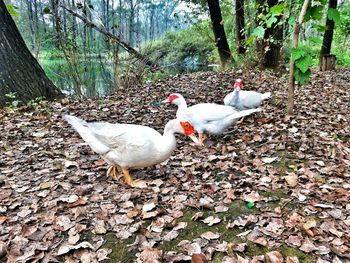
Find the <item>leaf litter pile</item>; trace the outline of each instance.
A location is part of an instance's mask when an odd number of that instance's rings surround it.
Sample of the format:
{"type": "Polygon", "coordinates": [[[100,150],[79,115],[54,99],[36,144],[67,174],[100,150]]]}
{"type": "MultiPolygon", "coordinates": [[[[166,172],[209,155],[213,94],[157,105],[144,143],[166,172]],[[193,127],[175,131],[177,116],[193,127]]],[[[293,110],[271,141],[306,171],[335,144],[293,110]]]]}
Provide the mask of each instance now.
{"type": "Polygon", "coordinates": [[[0,262],[19,262],[191,262],[350,262],[350,70],[339,70],[335,72],[315,73],[310,84],[296,90],[295,116],[286,120],[286,78],[252,71],[218,73],[208,72],[178,75],[159,81],[119,91],[105,98],[55,102],[41,105],[35,109],[21,108],[12,112],[1,110],[0,199],[0,262]],[[148,188],[137,189],[126,186],[123,180],[115,181],[105,175],[107,164],[85,144],[79,136],[61,117],[63,111],[69,109],[71,113],[88,121],[104,121],[147,125],[162,132],[166,122],[175,117],[176,107],[172,105],[163,106],[159,103],[172,92],[181,92],[190,106],[202,102],[221,103],[237,77],[243,78],[244,88],[264,92],[271,91],[274,96],[263,105],[263,112],[246,117],[242,123],[233,126],[221,137],[210,136],[207,147],[197,147],[187,138],[177,135],[178,147],[169,160],[156,166],[132,171],[133,177],[148,180],[148,188]]]}

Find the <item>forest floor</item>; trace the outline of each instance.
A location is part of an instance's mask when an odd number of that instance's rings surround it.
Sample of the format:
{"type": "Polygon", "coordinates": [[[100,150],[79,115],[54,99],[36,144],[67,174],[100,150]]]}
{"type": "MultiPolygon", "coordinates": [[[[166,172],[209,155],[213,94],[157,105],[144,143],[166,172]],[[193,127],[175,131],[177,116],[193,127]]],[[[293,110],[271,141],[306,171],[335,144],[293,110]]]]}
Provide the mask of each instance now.
{"type": "Polygon", "coordinates": [[[72,262],[190,262],[193,254],[192,262],[205,262],[200,253],[211,262],[350,262],[350,69],[331,72],[315,72],[309,84],[296,90],[295,117],[286,119],[286,78],[256,71],[216,73],[210,72],[177,75],[161,81],[119,91],[105,98],[45,103],[35,109],[21,108],[14,111],[0,110],[0,262],[72,262]],[[122,180],[114,181],[105,175],[107,164],[85,144],[79,136],[61,117],[62,110],[69,109],[72,114],[90,121],[103,121],[149,125],[161,132],[166,122],[175,117],[176,108],[172,105],[163,106],[159,103],[172,92],[182,92],[190,105],[201,102],[214,102],[222,104],[224,96],[230,91],[230,87],[239,76],[244,80],[244,88],[273,93],[273,98],[265,103],[263,112],[245,118],[242,123],[234,126],[221,137],[211,137],[207,147],[194,146],[189,139],[178,135],[178,148],[169,160],[157,166],[133,171],[133,177],[149,180],[149,187],[142,189],[129,188],[122,180]]]}

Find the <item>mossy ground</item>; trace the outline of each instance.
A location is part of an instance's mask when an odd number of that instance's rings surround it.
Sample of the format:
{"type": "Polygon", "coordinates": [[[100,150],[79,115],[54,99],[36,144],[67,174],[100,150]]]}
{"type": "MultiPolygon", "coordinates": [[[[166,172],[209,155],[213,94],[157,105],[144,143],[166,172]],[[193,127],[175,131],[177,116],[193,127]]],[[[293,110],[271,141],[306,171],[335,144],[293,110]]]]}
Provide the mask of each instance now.
{"type": "MultiPolygon", "coordinates": [[[[221,243],[223,241],[237,243],[247,242],[247,248],[243,256],[263,255],[272,250],[278,250],[285,256],[297,256],[300,262],[314,262],[314,258],[294,248],[284,245],[283,245],[278,248],[269,248],[261,246],[249,241],[246,241],[236,236],[243,231],[236,227],[231,229],[226,228],[228,223],[238,216],[252,214],[256,214],[260,213],[258,208],[248,208],[246,203],[237,199],[229,205],[229,210],[224,213],[216,213],[210,210],[201,210],[204,214],[204,218],[211,215],[219,217],[221,221],[220,223],[212,226],[209,226],[199,220],[193,222],[192,217],[200,210],[192,209],[187,209],[179,220],[188,223],[187,227],[179,232],[180,233],[176,239],[159,243],[155,247],[165,252],[168,251],[174,251],[181,252],[180,248],[177,246],[180,241],[185,240],[191,241],[199,237],[204,233],[208,231],[214,232],[218,232],[222,235],[219,240],[221,243]]],[[[103,247],[112,249],[112,253],[109,255],[110,259],[103,261],[104,263],[115,262],[133,262],[135,259],[135,255],[139,248],[127,245],[134,243],[134,238],[132,238],[122,241],[116,237],[112,232],[105,235],[106,242],[103,247]]],[[[266,197],[272,196],[277,197],[274,201],[267,203],[275,208],[278,204],[278,199],[281,199],[287,195],[281,190],[274,192],[266,192],[261,194],[266,197]]],[[[222,258],[227,254],[218,252],[214,254],[214,256],[211,262],[221,262],[222,258]]]]}

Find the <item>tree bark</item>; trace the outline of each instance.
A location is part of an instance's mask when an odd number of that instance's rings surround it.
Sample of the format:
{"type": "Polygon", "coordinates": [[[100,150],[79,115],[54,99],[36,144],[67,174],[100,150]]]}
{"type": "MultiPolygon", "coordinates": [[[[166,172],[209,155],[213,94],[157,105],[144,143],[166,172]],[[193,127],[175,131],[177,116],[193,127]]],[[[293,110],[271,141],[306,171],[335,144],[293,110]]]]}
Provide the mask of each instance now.
{"type": "Polygon", "coordinates": [[[227,67],[230,62],[231,58],[231,54],[224,29],[219,0],[207,0],[208,5],[214,33],[215,39],[219,54],[222,65],[224,68],[227,67]]]}
{"type": "Polygon", "coordinates": [[[240,54],[244,54],[246,50],[244,46],[245,42],[245,38],[244,29],[245,25],[244,14],[244,0],[236,0],[236,6],[235,4],[236,14],[236,39],[237,53],[240,54]]]}
{"type": "Polygon", "coordinates": [[[6,105],[5,94],[16,92],[16,99],[17,99],[25,103],[32,99],[42,96],[50,100],[64,96],[47,77],[41,67],[29,51],[12,18],[6,8],[4,1],[0,0],[0,84],[0,106],[6,105]]]}
{"type": "MultiPolygon", "coordinates": [[[[333,38],[334,28],[335,25],[334,20],[330,20],[327,16],[326,25],[326,30],[324,34],[323,41],[320,53],[320,67],[322,71],[322,57],[324,57],[326,55],[330,55],[331,47],[333,38]]],[[[331,8],[336,9],[337,7],[337,0],[329,0],[328,9],[328,10],[331,8]]]]}
{"type": "MultiPolygon", "coordinates": [[[[261,64],[264,68],[268,68],[277,69],[279,68],[282,57],[283,25],[276,25],[283,16],[277,17],[278,21],[273,24],[270,28],[265,27],[264,39],[257,41],[257,48],[261,58],[261,64]],[[270,38],[273,38],[273,42],[269,41],[270,38]]],[[[279,4],[279,0],[267,0],[267,4],[268,4],[269,8],[273,7],[275,5],[279,4]]],[[[259,0],[257,1],[259,4],[258,13],[267,13],[260,8],[263,6],[266,0],[259,0]]]]}
{"type": "MultiPolygon", "coordinates": [[[[293,58],[291,56],[290,61],[289,82],[288,91],[287,112],[288,116],[293,114],[294,102],[295,76],[294,78],[295,65],[295,62],[293,58]]],[[[299,35],[302,23],[303,23],[306,12],[309,4],[309,0],[305,0],[303,5],[299,16],[298,21],[296,21],[294,27],[294,31],[292,43],[292,48],[297,48],[298,46],[299,35]]]]}

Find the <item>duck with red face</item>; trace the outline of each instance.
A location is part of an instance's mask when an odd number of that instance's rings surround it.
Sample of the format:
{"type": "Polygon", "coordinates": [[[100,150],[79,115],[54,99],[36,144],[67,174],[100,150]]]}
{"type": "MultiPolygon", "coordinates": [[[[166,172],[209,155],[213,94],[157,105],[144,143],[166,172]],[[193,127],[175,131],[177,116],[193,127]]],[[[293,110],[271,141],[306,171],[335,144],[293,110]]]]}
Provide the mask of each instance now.
{"type": "Polygon", "coordinates": [[[188,121],[192,125],[199,135],[198,144],[203,145],[204,140],[207,138],[207,133],[211,134],[218,135],[222,134],[226,129],[241,118],[241,117],[249,115],[256,112],[262,111],[259,109],[254,109],[242,111],[238,111],[230,106],[221,105],[213,103],[202,103],[198,104],[188,107],[186,102],[184,98],[181,94],[177,93],[173,93],[168,96],[169,97],[161,102],[164,103],[171,103],[177,105],[178,109],[176,115],[178,119],[188,121]]]}
{"type": "Polygon", "coordinates": [[[271,96],[271,92],[261,93],[253,91],[249,91],[243,90],[243,82],[241,79],[237,79],[233,87],[234,90],[232,92],[225,96],[224,100],[224,104],[230,106],[234,107],[239,110],[253,109],[256,108],[260,107],[263,101],[267,99],[271,96]]]}
{"type": "Polygon", "coordinates": [[[149,127],[140,125],[130,124],[125,124],[102,122],[87,122],[74,116],[65,113],[62,117],[77,131],[84,141],[112,167],[107,170],[107,175],[111,175],[114,179],[118,179],[115,167],[121,168],[127,185],[134,187],[144,186],[146,183],[141,180],[133,180],[128,170],[151,166],[162,162],[168,159],[172,154],[176,147],[176,142],[175,133],[183,134],[190,137],[196,142],[198,141],[194,134],[194,128],[189,122],[176,119],[170,120],[165,126],[163,134],[149,127]]]}

